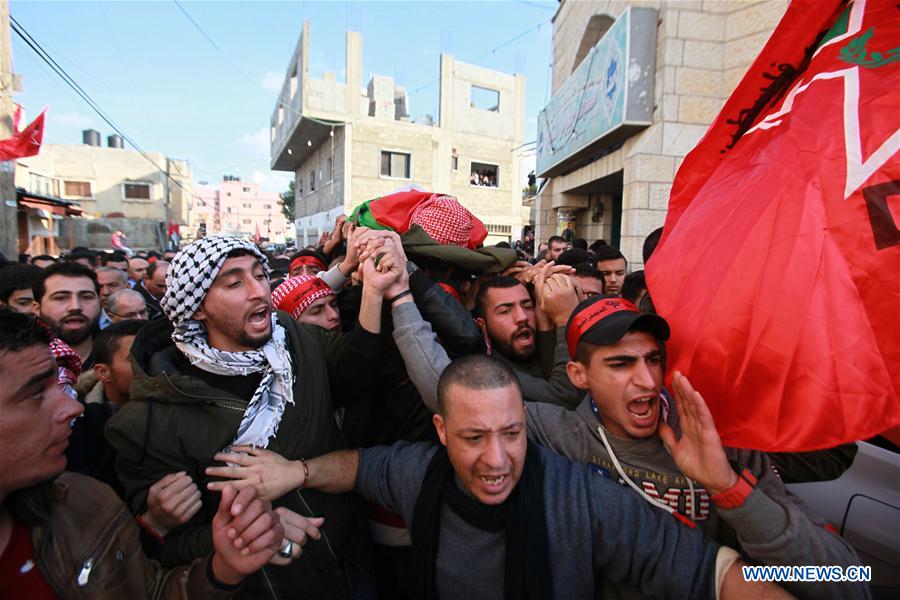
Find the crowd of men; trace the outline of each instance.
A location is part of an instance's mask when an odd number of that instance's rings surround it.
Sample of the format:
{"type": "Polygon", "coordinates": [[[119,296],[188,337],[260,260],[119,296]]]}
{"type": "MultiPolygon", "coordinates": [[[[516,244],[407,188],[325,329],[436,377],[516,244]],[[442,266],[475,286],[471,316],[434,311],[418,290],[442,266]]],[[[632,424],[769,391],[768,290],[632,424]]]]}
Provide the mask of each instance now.
{"type": "MultiPolygon", "coordinates": [[[[674,374],[671,389],[663,388],[669,324],[656,313],[641,270],[632,270],[617,247],[554,235],[534,249],[532,242],[486,249],[503,264],[480,271],[454,252],[429,254],[391,230],[369,229],[341,219],[321,245],[274,256],[250,242],[226,236],[205,237],[174,253],[74,250],[62,258],[43,255],[0,267],[0,587],[9,597],[484,598],[688,598],[869,597],[865,583],[767,583],[744,580],[744,565],[860,565],[853,547],[785,488],[785,482],[834,479],[853,461],[854,445],[802,456],[723,447],[703,397],[682,374],[674,374]]],[[[442,208],[420,225],[438,244],[448,229],[470,230],[469,212],[442,196],[442,208]]],[[[645,263],[659,238],[659,230],[646,239],[645,263]]]]}

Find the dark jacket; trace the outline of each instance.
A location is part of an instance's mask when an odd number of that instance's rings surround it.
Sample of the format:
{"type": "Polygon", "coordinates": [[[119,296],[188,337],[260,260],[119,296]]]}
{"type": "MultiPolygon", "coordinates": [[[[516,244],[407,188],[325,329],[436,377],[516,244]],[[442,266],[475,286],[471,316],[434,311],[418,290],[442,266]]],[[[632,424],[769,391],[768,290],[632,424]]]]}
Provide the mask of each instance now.
{"type": "Polygon", "coordinates": [[[141,280],[136,283],[133,290],[141,294],[144,299],[149,315],[149,319],[154,320],[163,317],[163,311],[159,300],[153,296],[146,288],[141,280]]]}
{"type": "Polygon", "coordinates": [[[92,478],[72,473],[64,473],[54,480],[14,494],[11,499],[13,513],[30,529],[36,563],[46,581],[60,598],[126,598],[131,599],[230,598],[233,593],[214,585],[207,575],[208,557],[198,558],[187,565],[167,570],[143,555],[136,522],[125,506],[110,488],[92,478]]]}
{"type": "MultiPolygon", "coordinates": [[[[349,407],[345,414],[343,433],[350,447],[363,447],[380,444],[390,444],[397,440],[418,441],[437,441],[431,413],[423,404],[421,396],[409,377],[402,357],[391,336],[393,328],[390,309],[385,301],[383,306],[382,331],[383,342],[378,362],[377,386],[368,392],[369,400],[349,407]]],[[[447,352],[453,358],[468,354],[484,352],[484,341],[479,329],[464,306],[417,268],[409,275],[409,286],[416,304],[424,318],[430,322],[447,352]]],[[[342,319],[356,320],[359,311],[360,285],[342,293],[342,319]]]]}
{"type": "MultiPolygon", "coordinates": [[[[191,369],[171,340],[171,326],[166,320],[146,326],[137,336],[132,347],[133,380],[130,400],[108,423],[106,437],[117,450],[116,470],[126,489],[127,500],[133,512],[144,511],[149,487],[164,475],[183,470],[193,478],[203,493],[203,507],[191,521],[168,535],[160,557],[164,564],[182,564],[211,551],[210,524],[220,497],[206,489],[205,468],[213,464],[212,455],[228,446],[233,440],[249,400],[207,384],[202,378],[184,373],[191,369]]],[[[329,334],[319,327],[300,324],[279,310],[278,319],[285,328],[295,376],[294,405],[287,404],[276,435],[267,448],[289,459],[314,457],[342,448],[331,398],[348,398],[347,384],[368,385],[363,366],[352,377],[346,363],[355,359],[354,351],[377,342],[378,336],[329,334]]],[[[287,567],[268,566],[246,581],[241,595],[257,598],[347,598],[352,593],[347,569],[353,565],[366,569],[368,534],[358,499],[349,494],[331,495],[313,490],[293,491],[273,503],[305,516],[325,516],[322,540],[307,543],[300,558],[287,567]]]]}

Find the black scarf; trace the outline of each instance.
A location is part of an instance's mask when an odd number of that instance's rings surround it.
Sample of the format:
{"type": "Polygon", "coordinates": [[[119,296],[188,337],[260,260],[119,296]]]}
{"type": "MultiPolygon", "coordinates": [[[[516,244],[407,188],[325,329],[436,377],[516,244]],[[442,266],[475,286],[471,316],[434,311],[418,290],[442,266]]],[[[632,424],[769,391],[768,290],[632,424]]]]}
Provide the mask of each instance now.
{"type": "Polygon", "coordinates": [[[536,445],[529,440],[522,474],[518,484],[503,504],[494,506],[485,505],[459,490],[454,480],[454,471],[445,447],[440,447],[429,464],[415,507],[410,531],[413,543],[412,596],[424,600],[437,599],[436,572],[441,523],[440,514],[443,500],[462,519],[476,528],[492,532],[505,531],[506,547],[504,577],[504,600],[515,600],[529,598],[537,600],[552,599],[552,585],[543,489],[544,465],[536,445]]]}

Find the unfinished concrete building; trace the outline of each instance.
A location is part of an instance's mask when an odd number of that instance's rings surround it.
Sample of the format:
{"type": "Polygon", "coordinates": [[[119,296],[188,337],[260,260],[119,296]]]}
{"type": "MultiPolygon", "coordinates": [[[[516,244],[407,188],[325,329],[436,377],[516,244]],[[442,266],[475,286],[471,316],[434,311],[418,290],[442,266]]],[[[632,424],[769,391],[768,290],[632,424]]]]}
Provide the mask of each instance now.
{"type": "Polygon", "coordinates": [[[296,187],[296,220],[298,243],[313,242],[322,231],[330,230],[337,215],[348,214],[358,203],[412,185],[454,196],[484,222],[489,232],[487,244],[519,239],[530,211],[522,206],[521,150],[524,119],[524,76],[507,74],[455,61],[449,54],[440,55],[440,105],[437,123],[429,116],[410,118],[407,92],[390,77],[375,74],[365,87],[362,83],[362,36],[349,30],[346,35],[346,81],[338,81],[333,73],[326,73],[321,80],[309,76],[310,25],[306,21],[287,71],[271,120],[271,169],[294,172],[296,187]]]}

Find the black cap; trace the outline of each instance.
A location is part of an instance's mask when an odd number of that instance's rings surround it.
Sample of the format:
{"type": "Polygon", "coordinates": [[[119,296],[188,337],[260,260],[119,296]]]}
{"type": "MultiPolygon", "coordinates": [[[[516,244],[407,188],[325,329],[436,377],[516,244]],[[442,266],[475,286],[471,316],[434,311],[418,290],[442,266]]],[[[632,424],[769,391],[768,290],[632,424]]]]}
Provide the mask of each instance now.
{"type": "Polygon", "coordinates": [[[566,338],[570,357],[574,358],[578,343],[583,340],[597,345],[609,345],[617,343],[627,333],[640,325],[641,330],[649,332],[662,342],[670,338],[670,329],[666,320],[656,314],[640,312],[633,303],[622,298],[605,295],[600,295],[584,300],[573,310],[566,327],[566,338]]]}

